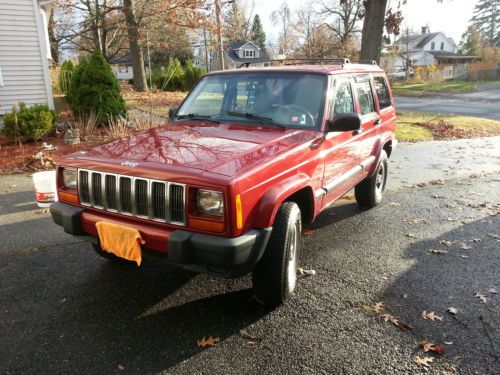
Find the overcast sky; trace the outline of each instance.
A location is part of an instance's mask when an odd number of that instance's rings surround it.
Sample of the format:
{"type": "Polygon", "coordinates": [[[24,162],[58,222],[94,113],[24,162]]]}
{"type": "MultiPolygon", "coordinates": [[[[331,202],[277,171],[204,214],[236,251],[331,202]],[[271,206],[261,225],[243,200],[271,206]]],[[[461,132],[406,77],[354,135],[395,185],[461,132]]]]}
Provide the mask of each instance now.
{"type": "MultiPolygon", "coordinates": [[[[407,25],[416,32],[420,32],[422,26],[428,25],[431,32],[443,31],[448,37],[453,38],[458,45],[462,34],[466,30],[469,21],[472,15],[472,9],[478,0],[445,0],[441,3],[436,0],[407,0],[407,4],[402,6],[402,10],[404,18],[404,25],[407,25]]],[[[273,27],[270,18],[272,11],[278,8],[282,0],[255,0],[254,14],[258,13],[262,20],[266,34],[270,40],[276,39],[278,32],[278,27],[273,27]]],[[[316,0],[310,0],[306,2],[303,0],[287,0],[289,6],[293,9],[299,8],[301,4],[314,2],[316,0]]],[[[396,7],[398,0],[388,0],[396,7]]]]}

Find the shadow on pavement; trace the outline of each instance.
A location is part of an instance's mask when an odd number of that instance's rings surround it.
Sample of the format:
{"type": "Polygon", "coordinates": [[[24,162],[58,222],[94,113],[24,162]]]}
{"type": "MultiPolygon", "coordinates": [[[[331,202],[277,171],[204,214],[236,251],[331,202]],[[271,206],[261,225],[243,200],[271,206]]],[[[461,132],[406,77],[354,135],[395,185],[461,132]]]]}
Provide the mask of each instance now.
{"type": "MultiPolygon", "coordinates": [[[[465,224],[436,238],[417,242],[408,247],[403,256],[415,260],[415,264],[391,284],[377,300],[383,301],[391,313],[415,329],[409,333],[415,336],[416,341],[425,340],[438,343],[446,349],[444,357],[457,363],[460,369],[465,372],[474,371],[484,374],[500,373],[500,294],[488,293],[488,289],[494,286],[500,291],[500,260],[499,243],[488,234],[497,233],[500,226],[500,217],[496,216],[465,224]],[[443,321],[424,320],[420,314],[425,310],[443,316],[443,321]],[[478,291],[488,296],[488,303],[482,303],[475,295],[478,291]],[[445,255],[428,254],[430,249],[436,249],[448,251],[445,255]],[[449,307],[458,308],[458,314],[454,316],[446,312],[449,307]],[[450,247],[440,243],[441,240],[454,241],[450,247]],[[467,250],[459,248],[463,244],[471,249],[467,250]],[[445,346],[444,341],[454,343],[445,346]]],[[[416,355],[424,356],[429,354],[418,350],[416,355]]]]}
{"type": "Polygon", "coordinates": [[[25,212],[38,209],[36,202],[35,192],[31,191],[19,191],[21,192],[16,192],[5,194],[0,195],[0,215],[25,212]]]}

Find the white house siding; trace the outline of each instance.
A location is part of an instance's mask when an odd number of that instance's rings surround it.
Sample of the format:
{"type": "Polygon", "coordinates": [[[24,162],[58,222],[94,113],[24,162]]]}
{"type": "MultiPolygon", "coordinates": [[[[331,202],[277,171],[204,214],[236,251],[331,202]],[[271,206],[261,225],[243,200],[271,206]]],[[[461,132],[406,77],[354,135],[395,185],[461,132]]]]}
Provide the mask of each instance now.
{"type": "Polygon", "coordinates": [[[0,0],[0,67],[3,83],[0,87],[0,116],[11,110],[12,107],[22,101],[28,105],[41,104],[47,104],[53,108],[47,58],[48,52],[45,40],[45,35],[41,11],[37,0],[0,0]]]}
{"type": "Polygon", "coordinates": [[[422,49],[426,51],[438,51],[455,52],[455,44],[450,41],[443,33],[438,33],[433,39],[426,43],[424,47],[422,49]],[[434,49],[432,49],[432,43],[434,43],[434,49]],[[441,43],[443,43],[443,49],[441,49],[441,43]]]}

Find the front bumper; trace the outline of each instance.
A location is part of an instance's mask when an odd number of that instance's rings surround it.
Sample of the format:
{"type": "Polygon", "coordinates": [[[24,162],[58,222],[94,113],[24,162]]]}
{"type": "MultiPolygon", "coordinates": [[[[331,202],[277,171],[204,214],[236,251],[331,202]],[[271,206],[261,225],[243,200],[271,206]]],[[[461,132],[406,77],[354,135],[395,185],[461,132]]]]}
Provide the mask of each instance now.
{"type": "MultiPolygon", "coordinates": [[[[191,271],[216,274],[228,277],[238,277],[249,273],[260,259],[265,249],[271,233],[271,228],[250,231],[236,238],[228,238],[191,232],[184,230],[149,230],[147,226],[141,225],[136,227],[146,241],[145,248],[150,244],[153,251],[143,251],[144,257],[157,259],[191,271]]],[[[95,244],[99,244],[95,223],[99,221],[112,221],[124,225],[137,226],[129,222],[113,219],[92,213],[88,213],[82,208],[59,202],[55,202],[49,208],[54,222],[63,227],[65,232],[79,237],[95,244]]]]}

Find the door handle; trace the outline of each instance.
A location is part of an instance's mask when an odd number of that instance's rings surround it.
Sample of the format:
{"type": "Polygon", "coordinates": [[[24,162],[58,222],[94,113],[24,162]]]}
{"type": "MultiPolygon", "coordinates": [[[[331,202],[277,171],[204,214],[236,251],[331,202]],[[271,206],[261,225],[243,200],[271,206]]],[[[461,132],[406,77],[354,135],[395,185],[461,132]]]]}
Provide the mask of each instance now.
{"type": "Polygon", "coordinates": [[[377,125],[380,125],[382,122],[380,118],[379,118],[375,120],[374,123],[375,127],[377,125]]]}

